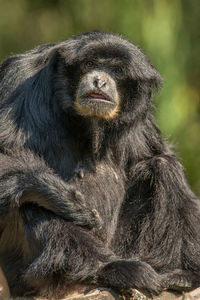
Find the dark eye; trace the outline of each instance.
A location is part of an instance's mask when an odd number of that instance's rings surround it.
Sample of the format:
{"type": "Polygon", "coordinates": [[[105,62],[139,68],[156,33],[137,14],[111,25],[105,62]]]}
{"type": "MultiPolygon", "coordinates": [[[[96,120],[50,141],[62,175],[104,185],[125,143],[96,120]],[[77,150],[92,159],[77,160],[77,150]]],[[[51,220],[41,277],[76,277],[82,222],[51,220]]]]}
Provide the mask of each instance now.
{"type": "Polygon", "coordinates": [[[115,73],[119,75],[122,74],[123,71],[121,67],[115,67],[113,70],[115,73]]]}
{"type": "Polygon", "coordinates": [[[85,61],[85,66],[88,68],[92,68],[94,66],[94,62],[92,61],[87,61],[86,63],[85,61]]]}

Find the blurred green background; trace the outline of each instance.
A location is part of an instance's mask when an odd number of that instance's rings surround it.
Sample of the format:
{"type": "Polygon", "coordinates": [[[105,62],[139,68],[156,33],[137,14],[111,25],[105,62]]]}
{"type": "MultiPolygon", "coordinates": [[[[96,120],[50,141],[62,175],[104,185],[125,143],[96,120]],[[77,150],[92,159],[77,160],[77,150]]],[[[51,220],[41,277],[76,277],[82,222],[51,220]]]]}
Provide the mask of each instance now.
{"type": "Polygon", "coordinates": [[[0,61],[12,54],[22,52],[41,44],[63,40],[80,33],[97,29],[114,33],[121,34],[141,47],[161,74],[164,80],[164,86],[160,93],[154,98],[157,108],[155,112],[157,122],[166,138],[173,143],[183,165],[189,182],[195,192],[200,196],[200,100],[199,96],[200,64],[200,38],[199,34],[200,6],[200,0],[70,0],[0,0],[0,61]]]}

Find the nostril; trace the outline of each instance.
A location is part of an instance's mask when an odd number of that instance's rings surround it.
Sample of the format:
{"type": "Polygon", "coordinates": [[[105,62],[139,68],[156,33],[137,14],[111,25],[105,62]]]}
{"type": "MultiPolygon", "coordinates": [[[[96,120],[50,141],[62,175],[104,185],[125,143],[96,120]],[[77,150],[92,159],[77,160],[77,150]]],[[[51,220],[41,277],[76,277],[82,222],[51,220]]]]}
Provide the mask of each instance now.
{"type": "Polygon", "coordinates": [[[97,88],[99,85],[99,81],[100,80],[96,79],[93,81],[93,85],[97,88]]]}

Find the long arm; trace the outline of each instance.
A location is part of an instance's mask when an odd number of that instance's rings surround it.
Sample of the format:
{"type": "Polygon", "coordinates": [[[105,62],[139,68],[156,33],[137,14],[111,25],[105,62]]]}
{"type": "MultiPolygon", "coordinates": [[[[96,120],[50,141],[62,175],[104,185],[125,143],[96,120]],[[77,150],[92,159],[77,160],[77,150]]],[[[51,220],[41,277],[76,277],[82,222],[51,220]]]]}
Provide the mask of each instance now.
{"type": "Polygon", "coordinates": [[[141,260],[147,262],[156,270],[161,273],[169,273],[173,272],[166,281],[166,285],[170,287],[178,285],[196,285],[199,280],[200,266],[200,203],[196,196],[192,193],[185,179],[181,166],[172,153],[155,156],[149,159],[140,162],[132,169],[132,181],[127,194],[127,198],[122,211],[119,224],[119,234],[123,238],[124,248],[120,250],[120,245],[117,241],[118,237],[116,237],[115,246],[120,251],[122,256],[131,257],[135,255],[139,256],[141,260]]]}
{"type": "Polygon", "coordinates": [[[79,225],[91,227],[98,226],[98,220],[96,215],[84,205],[84,198],[81,193],[78,192],[75,187],[66,183],[57,176],[47,167],[43,161],[36,157],[30,152],[21,151],[20,155],[10,155],[0,154],[0,163],[1,167],[0,174],[0,215],[5,216],[9,213],[10,209],[18,208],[25,202],[32,202],[51,211],[65,219],[79,225]]]}

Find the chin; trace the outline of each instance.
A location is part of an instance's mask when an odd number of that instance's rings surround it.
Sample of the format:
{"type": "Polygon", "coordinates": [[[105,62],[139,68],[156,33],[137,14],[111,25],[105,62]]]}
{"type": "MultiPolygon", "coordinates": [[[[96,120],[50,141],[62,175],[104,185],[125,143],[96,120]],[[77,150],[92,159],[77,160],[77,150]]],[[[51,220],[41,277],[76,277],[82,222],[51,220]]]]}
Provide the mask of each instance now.
{"type": "Polygon", "coordinates": [[[118,103],[114,102],[108,98],[88,97],[84,96],[82,97],[78,97],[76,98],[74,106],[76,111],[79,115],[87,117],[91,117],[101,119],[112,119],[117,117],[119,111],[119,107],[118,103]]]}

